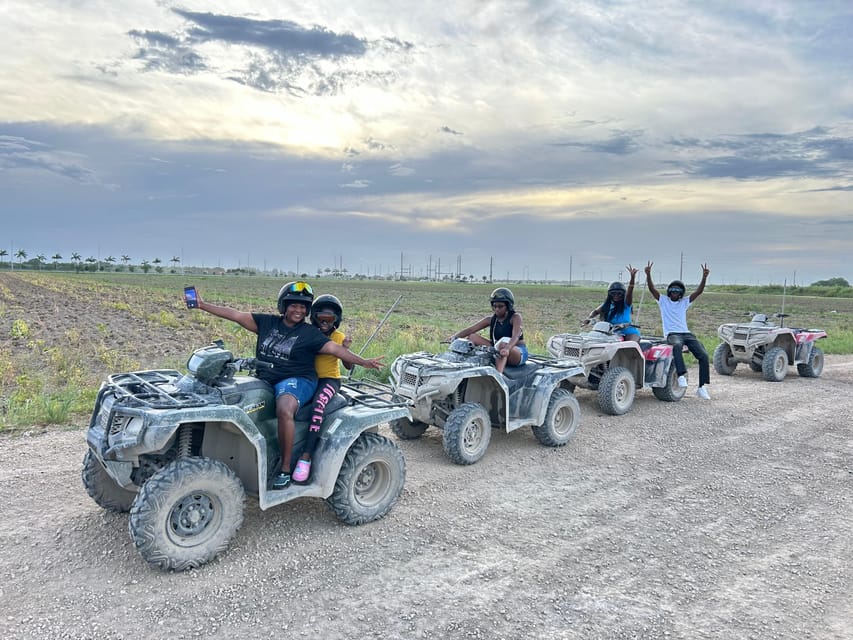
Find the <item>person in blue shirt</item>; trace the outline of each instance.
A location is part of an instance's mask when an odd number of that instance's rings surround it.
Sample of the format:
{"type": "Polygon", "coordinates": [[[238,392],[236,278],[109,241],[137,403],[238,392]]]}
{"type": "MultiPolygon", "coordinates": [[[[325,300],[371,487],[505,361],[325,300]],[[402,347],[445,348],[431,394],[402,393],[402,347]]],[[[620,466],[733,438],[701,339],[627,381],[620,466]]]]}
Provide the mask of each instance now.
{"type": "MultiPolygon", "coordinates": [[[[589,317],[585,320],[584,325],[589,324],[597,315],[600,320],[613,324],[630,323],[632,319],[632,312],[633,292],[638,269],[633,267],[629,264],[626,268],[630,274],[630,279],[627,289],[622,282],[615,281],[609,286],[606,299],[603,303],[590,313],[589,317]]],[[[637,328],[629,326],[615,331],[626,340],[639,341],[640,333],[637,328]]]]}

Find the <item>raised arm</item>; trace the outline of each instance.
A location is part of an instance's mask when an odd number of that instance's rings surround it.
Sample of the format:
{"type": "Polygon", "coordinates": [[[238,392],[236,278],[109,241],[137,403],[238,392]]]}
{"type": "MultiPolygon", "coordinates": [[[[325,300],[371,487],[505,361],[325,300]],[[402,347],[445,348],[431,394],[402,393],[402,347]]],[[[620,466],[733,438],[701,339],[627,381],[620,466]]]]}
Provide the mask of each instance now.
{"type": "Polygon", "coordinates": [[[659,299],[660,295],[657,289],[655,288],[652,277],[652,272],[653,262],[649,261],[644,269],[646,276],[646,280],[647,286],[652,296],[657,300],[659,299]]]}
{"type": "Polygon", "coordinates": [[[708,265],[706,263],[701,265],[702,271],[702,277],[698,286],[696,290],[690,295],[689,299],[691,303],[703,293],[706,283],[707,278],[710,272],[708,265]]]}
{"type": "Polygon", "coordinates": [[[627,292],[625,298],[625,305],[631,306],[633,302],[633,293],[635,285],[635,280],[638,269],[633,267],[629,263],[626,268],[630,274],[630,279],[627,288],[627,292]]]}
{"type": "Polygon", "coordinates": [[[197,308],[213,315],[235,322],[244,328],[254,333],[258,333],[258,327],[251,313],[240,311],[227,307],[204,302],[199,293],[198,298],[198,306],[197,308]]]}

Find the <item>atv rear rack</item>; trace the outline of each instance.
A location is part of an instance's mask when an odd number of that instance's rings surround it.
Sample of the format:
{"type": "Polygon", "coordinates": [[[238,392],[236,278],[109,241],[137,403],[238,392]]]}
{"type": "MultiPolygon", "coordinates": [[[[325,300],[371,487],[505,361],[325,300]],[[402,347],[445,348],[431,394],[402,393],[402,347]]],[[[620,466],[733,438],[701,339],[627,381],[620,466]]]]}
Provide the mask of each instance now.
{"type": "Polygon", "coordinates": [[[370,380],[364,379],[360,380],[350,380],[341,385],[340,394],[346,398],[350,404],[360,404],[372,408],[384,408],[403,407],[407,404],[405,399],[395,394],[391,386],[386,384],[370,380]]]}

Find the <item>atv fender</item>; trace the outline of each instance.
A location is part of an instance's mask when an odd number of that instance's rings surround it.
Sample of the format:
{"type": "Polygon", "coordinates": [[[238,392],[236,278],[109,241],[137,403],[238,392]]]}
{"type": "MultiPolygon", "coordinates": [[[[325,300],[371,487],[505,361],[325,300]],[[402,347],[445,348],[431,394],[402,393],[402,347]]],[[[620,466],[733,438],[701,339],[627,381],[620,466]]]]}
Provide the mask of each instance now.
{"type": "Polygon", "coordinates": [[[390,407],[382,411],[360,405],[352,405],[341,409],[332,414],[330,423],[324,424],[323,431],[312,459],[312,481],[306,485],[291,485],[286,492],[268,490],[264,471],[267,467],[266,460],[258,465],[260,483],[258,492],[260,509],[264,510],[299,497],[314,497],[327,498],[332,495],[344,459],[350,448],[362,433],[369,432],[378,433],[378,425],[400,418],[412,419],[407,407],[390,407]]]}

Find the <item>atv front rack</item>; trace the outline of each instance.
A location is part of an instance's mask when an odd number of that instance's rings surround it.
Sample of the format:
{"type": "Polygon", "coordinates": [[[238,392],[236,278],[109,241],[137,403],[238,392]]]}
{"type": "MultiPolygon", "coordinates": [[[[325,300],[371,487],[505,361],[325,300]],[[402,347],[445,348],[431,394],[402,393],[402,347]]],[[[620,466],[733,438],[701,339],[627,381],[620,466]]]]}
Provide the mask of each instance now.
{"type": "Polygon", "coordinates": [[[141,407],[155,409],[169,409],[199,407],[208,404],[209,400],[198,394],[178,388],[175,383],[183,375],[175,370],[151,370],[138,372],[115,374],[108,377],[108,381],[100,390],[98,396],[98,404],[105,393],[112,393],[118,402],[127,407],[141,407]]]}

